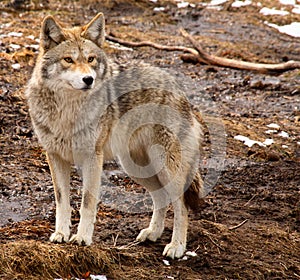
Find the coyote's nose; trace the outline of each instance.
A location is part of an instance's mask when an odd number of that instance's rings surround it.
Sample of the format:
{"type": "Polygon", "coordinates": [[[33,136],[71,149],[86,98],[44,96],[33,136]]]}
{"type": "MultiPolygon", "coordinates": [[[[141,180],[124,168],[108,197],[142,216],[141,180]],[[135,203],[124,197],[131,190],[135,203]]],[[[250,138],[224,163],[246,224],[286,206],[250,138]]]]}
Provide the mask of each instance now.
{"type": "Polygon", "coordinates": [[[84,78],[83,76],[83,81],[87,86],[91,86],[94,80],[95,79],[91,76],[85,76],[84,78]]]}

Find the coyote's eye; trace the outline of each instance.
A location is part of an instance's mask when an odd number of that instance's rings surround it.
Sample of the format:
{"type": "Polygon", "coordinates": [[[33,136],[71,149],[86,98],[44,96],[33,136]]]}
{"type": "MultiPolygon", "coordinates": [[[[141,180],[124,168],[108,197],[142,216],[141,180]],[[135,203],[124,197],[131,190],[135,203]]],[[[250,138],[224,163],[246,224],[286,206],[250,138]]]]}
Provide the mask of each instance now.
{"type": "Polygon", "coordinates": [[[73,61],[71,57],[65,57],[64,60],[68,63],[73,63],[73,61]]]}
{"type": "Polygon", "coordinates": [[[92,56],[88,58],[88,63],[92,63],[95,59],[96,58],[92,56]]]}

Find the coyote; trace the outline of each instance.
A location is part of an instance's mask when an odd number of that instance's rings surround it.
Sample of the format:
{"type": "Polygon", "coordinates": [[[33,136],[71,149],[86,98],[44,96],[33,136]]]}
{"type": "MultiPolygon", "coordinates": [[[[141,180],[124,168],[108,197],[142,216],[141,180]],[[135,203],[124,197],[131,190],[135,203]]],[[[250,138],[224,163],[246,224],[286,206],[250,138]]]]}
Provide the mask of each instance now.
{"type": "Polygon", "coordinates": [[[56,219],[55,232],[50,236],[50,241],[58,243],[69,242],[85,245],[91,245],[99,197],[103,162],[115,157],[126,172],[138,183],[144,186],[149,192],[153,200],[153,213],[149,227],[142,230],[136,238],[141,242],[147,240],[156,241],[161,235],[164,229],[164,219],[168,207],[171,202],[174,210],[174,222],[172,240],[163,250],[163,255],[172,258],[180,258],[185,252],[188,223],[188,209],[197,207],[204,194],[203,183],[198,169],[202,135],[201,128],[183,91],[174,77],[161,69],[145,65],[123,66],[111,61],[104,52],[103,47],[105,39],[105,23],[103,13],[98,13],[88,24],[81,27],[65,28],[51,16],[47,16],[42,23],[40,38],[40,52],[26,90],[32,124],[41,144],[46,151],[55,192],[56,210],[56,219]],[[71,214],[70,199],[70,169],[72,164],[81,167],[83,180],[82,201],[80,211],[80,220],[76,234],[70,237],[71,214]]]}

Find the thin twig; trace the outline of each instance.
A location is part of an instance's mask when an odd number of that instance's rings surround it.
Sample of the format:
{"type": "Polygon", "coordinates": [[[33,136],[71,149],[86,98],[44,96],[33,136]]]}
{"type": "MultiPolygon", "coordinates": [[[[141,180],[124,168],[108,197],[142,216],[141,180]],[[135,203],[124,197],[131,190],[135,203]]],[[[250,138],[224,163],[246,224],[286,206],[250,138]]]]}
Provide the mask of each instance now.
{"type": "Polygon", "coordinates": [[[247,206],[257,195],[258,194],[254,194],[243,206],[247,206]]]}
{"type": "Polygon", "coordinates": [[[113,246],[116,247],[118,236],[119,238],[119,234],[118,232],[115,238],[114,235],[112,236],[113,242],[113,246]]]}
{"type": "MultiPolygon", "coordinates": [[[[219,250],[224,251],[224,248],[223,248],[212,239],[210,235],[207,235],[207,236],[210,240],[219,250]]],[[[220,251],[219,252],[220,254],[220,251]]]]}
{"type": "Polygon", "coordinates": [[[243,221],[239,224],[235,226],[227,228],[230,230],[234,230],[242,226],[249,221],[247,220],[249,219],[247,219],[243,221]]]}
{"type": "Polygon", "coordinates": [[[134,241],[126,245],[119,246],[118,249],[122,250],[127,249],[128,249],[137,245],[141,243],[140,241],[134,241]]]}
{"type": "MultiPolygon", "coordinates": [[[[203,229],[202,232],[203,235],[209,238],[209,240],[219,249],[217,250],[221,250],[224,251],[224,247],[223,249],[217,242],[212,239],[211,235],[207,230],[203,229]]],[[[220,254],[220,251],[219,252],[220,254]]]]}
{"type": "Polygon", "coordinates": [[[196,249],[193,251],[195,252],[200,249],[200,245],[198,245],[196,249]]]}

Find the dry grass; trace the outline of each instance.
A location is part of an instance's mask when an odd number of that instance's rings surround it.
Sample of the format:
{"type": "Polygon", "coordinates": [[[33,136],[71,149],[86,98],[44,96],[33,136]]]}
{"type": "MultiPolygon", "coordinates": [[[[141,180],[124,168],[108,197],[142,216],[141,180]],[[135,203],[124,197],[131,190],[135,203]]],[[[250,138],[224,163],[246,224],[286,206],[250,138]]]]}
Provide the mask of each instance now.
{"type": "Polygon", "coordinates": [[[81,277],[85,275],[89,272],[113,275],[113,266],[114,260],[112,252],[109,250],[99,248],[99,246],[83,247],[72,245],[59,245],[47,243],[43,243],[38,241],[20,241],[16,242],[11,242],[1,245],[0,258],[0,279],[43,279],[66,278],[73,276],[81,277]]]}

